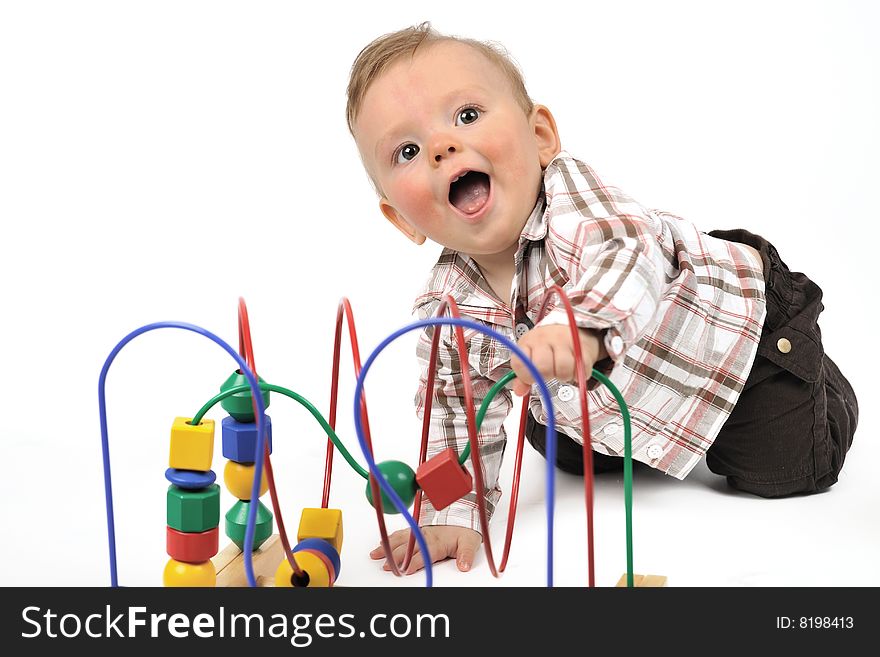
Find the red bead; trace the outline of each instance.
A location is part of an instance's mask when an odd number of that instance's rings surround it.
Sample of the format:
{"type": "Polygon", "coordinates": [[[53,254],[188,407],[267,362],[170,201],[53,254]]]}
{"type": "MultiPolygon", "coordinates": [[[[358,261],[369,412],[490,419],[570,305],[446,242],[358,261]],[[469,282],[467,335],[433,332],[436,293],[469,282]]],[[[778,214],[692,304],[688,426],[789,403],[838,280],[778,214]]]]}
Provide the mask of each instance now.
{"type": "Polygon", "coordinates": [[[178,531],[169,526],[166,532],[166,550],[168,555],[177,561],[189,563],[196,563],[208,561],[218,552],[219,544],[219,526],[204,532],[190,533],[178,531]]]}
{"type": "Polygon", "coordinates": [[[458,456],[452,448],[448,448],[430,459],[421,465],[416,472],[416,480],[436,510],[445,508],[471,491],[473,486],[472,475],[458,461],[458,456]]]}

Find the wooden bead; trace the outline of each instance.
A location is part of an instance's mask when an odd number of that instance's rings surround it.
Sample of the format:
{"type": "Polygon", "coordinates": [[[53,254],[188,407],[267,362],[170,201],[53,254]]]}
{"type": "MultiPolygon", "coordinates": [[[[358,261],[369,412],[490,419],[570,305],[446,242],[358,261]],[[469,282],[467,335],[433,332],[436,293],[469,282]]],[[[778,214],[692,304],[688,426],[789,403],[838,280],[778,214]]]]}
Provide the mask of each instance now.
{"type": "MultiPolygon", "coordinates": [[[[233,461],[228,461],[224,469],[224,482],[228,490],[237,498],[241,500],[248,501],[251,497],[255,471],[255,464],[244,464],[233,461]]],[[[262,477],[259,493],[260,497],[268,491],[268,483],[265,468],[262,472],[262,477]]]]}
{"type": "MultiPolygon", "coordinates": [[[[246,423],[240,422],[228,415],[221,422],[222,450],[224,458],[243,463],[251,463],[255,461],[258,432],[256,422],[250,422],[246,423]]],[[[266,414],[266,442],[269,448],[269,453],[272,454],[272,429],[271,418],[266,414]]]]}
{"type": "Polygon", "coordinates": [[[341,560],[338,552],[328,541],[316,538],[308,538],[299,542],[292,550],[295,555],[300,551],[307,550],[322,555],[327,561],[332,573],[334,582],[338,578],[341,567],[341,560]]]}
{"type": "Polygon", "coordinates": [[[163,584],[167,587],[214,587],[216,583],[216,573],[214,564],[210,560],[200,563],[184,563],[171,558],[166,565],[163,574],[163,584]]]}
{"type": "Polygon", "coordinates": [[[295,577],[292,569],[286,558],[281,561],[275,575],[275,587],[298,587],[303,586],[313,588],[324,588],[332,586],[331,576],[326,563],[318,556],[308,551],[304,551],[294,554],[297,563],[307,576],[303,581],[295,577]]]}
{"type": "Polygon", "coordinates": [[[459,463],[458,456],[453,448],[448,448],[422,464],[416,472],[416,481],[437,511],[443,509],[470,492],[473,488],[472,475],[459,463]]]}
{"type": "MultiPolygon", "coordinates": [[[[412,505],[416,492],[415,474],[411,468],[403,462],[390,460],[377,464],[377,468],[388,483],[401,499],[407,509],[412,505]]],[[[396,514],[400,512],[380,487],[382,506],[384,514],[396,514]]],[[[374,506],[371,483],[367,481],[365,493],[369,503],[374,506]]]]}
{"type": "Polygon", "coordinates": [[[176,417],[172,425],[170,443],[169,466],[175,469],[201,471],[206,472],[211,470],[213,456],[214,420],[203,419],[199,425],[195,426],[188,424],[192,418],[176,417]]]}
{"type": "Polygon", "coordinates": [[[216,481],[216,474],[211,470],[204,472],[200,471],[180,470],[172,468],[167,468],[165,474],[166,479],[173,484],[181,488],[190,489],[200,489],[208,487],[216,481]]]}
{"type": "MultiPolygon", "coordinates": [[[[225,528],[226,534],[239,549],[243,550],[249,509],[251,502],[238,500],[225,515],[225,528]]],[[[258,504],[254,534],[253,550],[255,550],[272,535],[273,527],[273,513],[257,499],[256,504],[258,504]]]]}
{"type": "MultiPolygon", "coordinates": [[[[237,421],[246,423],[253,422],[255,417],[254,410],[253,397],[250,388],[226,398],[220,402],[223,409],[237,421]]],[[[238,370],[235,370],[220,387],[221,392],[249,383],[247,377],[238,370]]],[[[261,390],[265,407],[269,406],[270,400],[269,391],[261,390]]],[[[262,378],[258,377],[258,382],[263,384],[262,378]]]]}
{"type": "Polygon", "coordinates": [[[308,553],[320,559],[324,565],[328,573],[330,583],[330,587],[334,585],[336,580],[337,575],[332,563],[325,553],[315,550],[310,550],[301,550],[295,551],[295,555],[298,560],[303,553],[308,553]]]}
{"type": "Polygon", "coordinates": [[[304,508],[302,513],[297,535],[297,540],[302,541],[309,538],[321,539],[328,542],[337,552],[341,553],[343,538],[343,529],[342,512],[338,509],[316,508],[304,508]]]}
{"type": "Polygon", "coordinates": [[[217,554],[219,547],[219,528],[215,527],[205,532],[193,533],[181,532],[169,526],[166,530],[166,551],[169,556],[180,562],[197,563],[207,561],[217,554]]]}
{"type": "Polygon", "coordinates": [[[216,483],[206,488],[195,490],[183,489],[173,485],[169,486],[167,493],[167,525],[179,531],[193,533],[206,531],[219,525],[220,509],[220,488],[216,483]]]}

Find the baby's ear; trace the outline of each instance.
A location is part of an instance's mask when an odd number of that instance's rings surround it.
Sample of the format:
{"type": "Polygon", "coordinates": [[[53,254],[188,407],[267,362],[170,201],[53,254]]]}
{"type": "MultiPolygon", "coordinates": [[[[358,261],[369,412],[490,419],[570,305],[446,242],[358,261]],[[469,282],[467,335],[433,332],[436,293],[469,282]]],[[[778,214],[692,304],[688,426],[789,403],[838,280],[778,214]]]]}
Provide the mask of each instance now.
{"type": "Polygon", "coordinates": [[[531,118],[537,145],[541,167],[545,168],[559,153],[561,149],[561,144],[558,131],[554,117],[548,107],[541,105],[535,105],[531,118]]]}
{"type": "Polygon", "coordinates": [[[388,202],[386,198],[382,198],[379,202],[381,212],[394,226],[410,240],[419,246],[426,241],[426,236],[422,234],[413,226],[388,202]]]}

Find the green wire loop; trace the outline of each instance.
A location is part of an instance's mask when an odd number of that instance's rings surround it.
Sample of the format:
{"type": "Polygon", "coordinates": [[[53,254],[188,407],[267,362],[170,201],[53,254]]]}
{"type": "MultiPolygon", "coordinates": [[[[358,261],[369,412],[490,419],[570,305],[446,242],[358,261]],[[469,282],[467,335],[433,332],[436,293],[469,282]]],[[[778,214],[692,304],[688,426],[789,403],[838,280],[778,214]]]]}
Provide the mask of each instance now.
{"type": "MultiPolygon", "coordinates": [[[[512,370],[494,384],[485,397],[480,407],[476,417],[476,429],[478,433],[490,403],[497,393],[503,388],[516,376],[512,370]]],[[[459,462],[462,466],[466,461],[470,454],[471,449],[470,442],[468,442],[459,458],[459,462]]]]}
{"type": "Polygon", "coordinates": [[[627,587],[632,588],[634,585],[633,564],[632,527],[632,442],[631,427],[631,420],[628,408],[620,392],[606,376],[593,368],[592,375],[610,391],[619,405],[624,425],[624,481],[627,563],[627,587]]]}
{"type": "MultiPolygon", "coordinates": [[[[350,466],[364,479],[369,479],[369,473],[355,461],[329,424],[313,404],[300,395],[288,389],[276,385],[260,382],[259,385],[260,389],[284,395],[298,402],[306,408],[320,424],[330,439],[350,466]]],[[[241,385],[226,390],[218,394],[206,403],[191,420],[191,424],[197,425],[205,414],[215,405],[224,399],[238,393],[251,390],[249,385],[241,385]]]]}
{"type": "MultiPolygon", "coordinates": [[[[594,368],[591,375],[605,386],[613,395],[619,406],[624,425],[624,485],[626,525],[627,575],[627,584],[629,588],[634,587],[633,564],[632,529],[632,465],[631,422],[628,408],[620,392],[606,376],[594,368]]],[[[511,371],[494,384],[482,402],[476,418],[476,427],[478,432],[493,397],[515,377],[515,373],[511,371]]],[[[459,463],[463,465],[470,454],[470,442],[468,442],[459,459],[459,463]]]]}

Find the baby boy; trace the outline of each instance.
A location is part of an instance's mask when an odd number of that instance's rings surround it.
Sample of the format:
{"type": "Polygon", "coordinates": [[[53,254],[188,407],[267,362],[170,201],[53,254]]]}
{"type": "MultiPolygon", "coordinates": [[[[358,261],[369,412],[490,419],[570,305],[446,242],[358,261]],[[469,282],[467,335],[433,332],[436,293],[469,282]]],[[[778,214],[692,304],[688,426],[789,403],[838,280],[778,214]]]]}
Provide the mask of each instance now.
{"type": "MultiPolygon", "coordinates": [[[[705,455],[709,470],[725,477],[730,487],[767,498],[817,492],[836,483],[856,427],[859,407],[850,384],[824,352],[817,320],[822,308],[820,288],[803,274],[789,271],[771,243],[743,229],[704,233],[680,217],[643,207],[620,190],[602,183],[592,168],[563,151],[553,114],[530,99],[518,69],[498,47],[468,39],[444,36],[425,24],[380,37],[367,46],[354,61],[348,88],[347,121],[386,218],[415,245],[429,239],[445,247],[415,305],[420,317],[432,317],[444,296],[451,295],[463,315],[514,339],[549,383],[559,431],[557,466],[567,472],[583,474],[583,441],[572,338],[565,310],[558,304],[542,318],[537,317],[547,288],[560,285],[573,305],[585,367],[603,370],[625,397],[631,415],[633,458],[682,480],[705,455]]],[[[453,338],[442,335],[434,390],[425,387],[432,331],[421,335],[417,352],[423,370],[415,405],[421,416],[427,395],[432,401],[428,458],[452,446],[460,453],[468,441],[461,372],[469,369],[478,406],[492,385],[513,369],[515,395],[529,395],[534,379],[507,347],[476,331],[466,331],[467,353],[459,354],[453,338]]],[[[479,432],[486,490],[473,492],[439,511],[424,501],[420,516],[433,561],[454,557],[461,571],[470,569],[481,541],[475,495],[482,495],[491,514],[499,500],[498,475],[506,438],[503,423],[514,403],[507,390],[493,399],[479,432]]],[[[590,387],[588,403],[594,471],[621,468],[624,436],[616,401],[603,387],[590,387]]],[[[526,438],[543,455],[548,410],[536,394],[530,398],[526,438]]],[[[379,546],[370,556],[402,561],[410,532],[392,533],[390,556],[379,546]]],[[[408,573],[423,567],[423,555],[415,555],[408,573]]]]}

